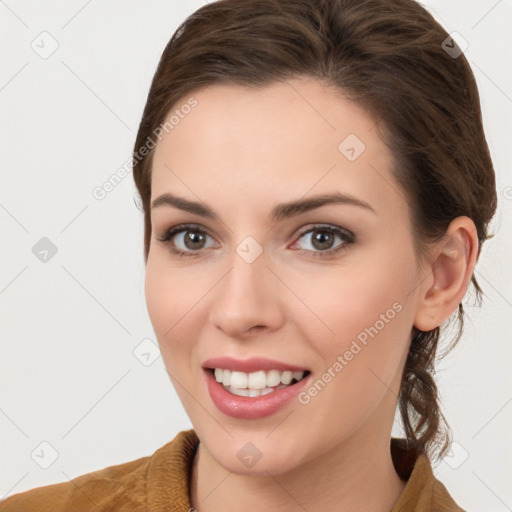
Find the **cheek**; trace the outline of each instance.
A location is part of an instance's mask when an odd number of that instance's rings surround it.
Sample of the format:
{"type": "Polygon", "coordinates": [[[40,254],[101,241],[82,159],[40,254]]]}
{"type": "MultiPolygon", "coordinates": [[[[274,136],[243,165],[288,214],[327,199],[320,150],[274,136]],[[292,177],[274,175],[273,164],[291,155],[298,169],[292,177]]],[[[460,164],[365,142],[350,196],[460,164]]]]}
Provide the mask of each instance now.
{"type": "Polygon", "coordinates": [[[409,293],[413,287],[415,271],[413,255],[391,253],[384,249],[369,255],[359,254],[344,265],[320,270],[314,275],[308,275],[299,279],[294,278],[296,295],[304,298],[309,310],[301,316],[297,315],[295,319],[302,318],[301,322],[309,340],[318,344],[318,351],[331,357],[347,350],[353,340],[358,340],[362,343],[378,336],[384,349],[389,349],[387,340],[399,337],[408,332],[408,324],[412,322],[409,314],[404,314],[411,299],[409,293]]]}
{"type": "MultiPolygon", "coordinates": [[[[322,402],[327,406],[336,404],[336,408],[346,408],[347,417],[355,418],[371,410],[387,392],[386,390],[396,387],[396,380],[408,348],[414,313],[409,293],[415,272],[414,259],[411,254],[396,254],[383,250],[369,258],[360,258],[357,265],[347,265],[345,270],[335,269],[330,273],[315,281],[316,286],[308,291],[308,304],[322,322],[312,321],[310,315],[302,321],[303,332],[321,358],[323,367],[318,369],[319,377],[329,382],[321,393],[318,405],[322,402]],[[322,328],[322,335],[311,326],[328,326],[329,330],[322,328]]],[[[307,293],[305,285],[301,293],[307,293]]]]}
{"type": "Polygon", "coordinates": [[[204,306],[204,299],[215,283],[206,270],[201,271],[171,266],[165,255],[155,254],[150,255],[146,264],[145,285],[145,296],[148,312],[166,368],[174,374],[184,374],[188,372],[187,368],[198,364],[193,353],[203,325],[207,319],[207,310],[204,306]]]}
{"type": "Polygon", "coordinates": [[[410,331],[411,314],[406,305],[396,300],[397,294],[390,292],[389,287],[360,286],[356,289],[348,286],[343,294],[339,294],[323,314],[334,333],[329,338],[309,337],[316,353],[321,356],[322,366],[316,368],[316,378],[302,397],[307,411],[308,406],[312,431],[323,431],[327,438],[337,439],[341,435],[349,435],[357,429],[378,409],[382,412],[385,407],[392,408],[399,392],[401,370],[407,350],[410,331]]]}
{"type": "Polygon", "coordinates": [[[162,351],[166,349],[168,345],[176,343],[179,338],[187,319],[187,313],[198,299],[193,287],[189,283],[185,283],[179,269],[173,271],[167,264],[160,262],[161,258],[150,255],[146,266],[145,283],[145,297],[149,316],[155,333],[162,351]]]}
{"type": "Polygon", "coordinates": [[[173,288],[166,276],[161,270],[150,256],[147,263],[145,278],[145,297],[149,316],[159,343],[163,340],[165,334],[172,326],[172,319],[169,313],[174,311],[177,304],[177,294],[172,292],[173,288]]]}
{"type": "Polygon", "coordinates": [[[173,279],[169,276],[169,272],[159,271],[154,262],[149,260],[146,268],[145,293],[148,313],[157,339],[161,355],[167,372],[177,392],[181,399],[179,383],[184,381],[185,376],[189,374],[190,369],[187,361],[191,360],[188,354],[189,347],[184,336],[180,320],[185,314],[183,297],[173,279]]]}

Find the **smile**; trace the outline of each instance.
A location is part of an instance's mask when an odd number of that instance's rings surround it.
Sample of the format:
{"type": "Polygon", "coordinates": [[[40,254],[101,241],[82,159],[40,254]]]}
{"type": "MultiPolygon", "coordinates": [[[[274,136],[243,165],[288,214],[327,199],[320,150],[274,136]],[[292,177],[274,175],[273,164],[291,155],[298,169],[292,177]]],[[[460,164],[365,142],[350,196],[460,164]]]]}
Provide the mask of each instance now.
{"type": "Polygon", "coordinates": [[[281,371],[274,369],[267,371],[261,370],[249,373],[238,371],[232,371],[228,369],[214,368],[214,375],[217,382],[222,384],[225,390],[234,395],[250,397],[256,397],[265,395],[286,387],[302,380],[305,375],[310,373],[307,371],[281,371]]]}

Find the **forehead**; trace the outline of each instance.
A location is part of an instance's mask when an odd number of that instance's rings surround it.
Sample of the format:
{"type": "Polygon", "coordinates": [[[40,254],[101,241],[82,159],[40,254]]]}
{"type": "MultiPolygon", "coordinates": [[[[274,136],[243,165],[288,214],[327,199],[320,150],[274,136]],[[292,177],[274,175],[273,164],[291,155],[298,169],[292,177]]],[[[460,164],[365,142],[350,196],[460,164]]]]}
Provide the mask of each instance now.
{"type": "Polygon", "coordinates": [[[379,136],[374,119],[361,107],[343,97],[342,93],[311,79],[294,79],[257,88],[228,84],[219,84],[199,89],[182,98],[173,108],[171,114],[192,98],[197,102],[196,106],[180,116],[179,122],[158,142],[153,159],[152,180],[152,200],[163,192],[179,190],[188,197],[226,193],[256,196],[267,199],[285,194],[291,198],[300,197],[308,193],[339,192],[357,195],[366,201],[379,203],[397,195],[398,184],[390,185],[393,180],[390,170],[393,164],[392,155],[379,136]]]}
{"type": "Polygon", "coordinates": [[[311,145],[318,147],[320,140],[325,140],[324,148],[338,151],[338,143],[350,134],[373,146],[381,142],[375,130],[377,124],[364,109],[344,97],[341,91],[326,86],[314,79],[303,78],[271,83],[258,88],[232,84],[216,84],[195,90],[176,102],[167,118],[173,117],[175,124],[168,134],[164,134],[167,143],[177,145],[192,135],[203,144],[216,147],[219,152],[229,147],[250,146],[250,136],[267,144],[257,150],[262,155],[279,144],[284,150],[293,149],[297,152],[309,149],[311,145]],[[194,109],[186,109],[188,113],[177,118],[173,113],[178,113],[186,104],[193,97],[197,103],[194,109]]]}

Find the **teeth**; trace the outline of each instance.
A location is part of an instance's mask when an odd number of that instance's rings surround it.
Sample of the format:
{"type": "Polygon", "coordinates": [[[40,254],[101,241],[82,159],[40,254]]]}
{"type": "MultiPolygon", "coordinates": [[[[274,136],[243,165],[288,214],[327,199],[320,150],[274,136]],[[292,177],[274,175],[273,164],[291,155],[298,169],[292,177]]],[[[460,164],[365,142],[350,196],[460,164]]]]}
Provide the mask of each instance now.
{"type": "Polygon", "coordinates": [[[294,380],[299,381],[303,378],[305,372],[303,371],[296,371],[298,372],[293,372],[292,377],[292,379],[296,379],[294,380]]]}
{"type": "Polygon", "coordinates": [[[291,382],[293,374],[291,371],[286,371],[282,373],[281,378],[281,383],[287,385],[291,382]]]}
{"type": "Polygon", "coordinates": [[[246,389],[248,386],[248,378],[249,378],[248,374],[247,374],[243,372],[234,371],[232,372],[231,373],[231,386],[240,389],[246,389]]]}
{"type": "Polygon", "coordinates": [[[258,371],[249,374],[248,383],[248,388],[255,390],[260,390],[266,388],[266,375],[264,371],[258,371]]]}
{"type": "Polygon", "coordinates": [[[249,396],[249,390],[247,389],[241,389],[229,387],[227,389],[233,394],[240,396],[249,396]]]}
{"type": "Polygon", "coordinates": [[[281,372],[277,370],[263,371],[264,370],[248,373],[218,368],[215,368],[214,373],[216,381],[222,384],[231,393],[241,396],[248,396],[253,397],[267,394],[272,392],[276,389],[280,389],[290,384],[293,380],[300,381],[304,375],[305,371],[295,371],[297,372],[287,371],[281,372]]]}
{"type": "Polygon", "coordinates": [[[281,381],[281,373],[277,370],[270,370],[267,374],[267,384],[269,387],[273,387],[279,385],[281,381]]]}
{"type": "Polygon", "coordinates": [[[243,389],[235,388],[231,386],[224,388],[229,392],[236,395],[240,396],[244,396],[253,397],[262,396],[273,392],[280,389],[287,387],[286,385],[281,384],[275,388],[267,387],[261,390],[255,389],[243,389]]]}

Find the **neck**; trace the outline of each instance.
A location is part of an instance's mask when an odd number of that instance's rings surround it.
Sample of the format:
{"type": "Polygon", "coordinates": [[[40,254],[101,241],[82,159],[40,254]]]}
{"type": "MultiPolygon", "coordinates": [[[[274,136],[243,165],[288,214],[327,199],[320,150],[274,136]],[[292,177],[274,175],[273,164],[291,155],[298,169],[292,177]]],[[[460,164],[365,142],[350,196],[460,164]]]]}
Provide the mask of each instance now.
{"type": "Polygon", "coordinates": [[[194,460],[191,482],[191,495],[192,505],[197,512],[211,512],[216,511],[233,512],[245,509],[263,509],[269,511],[291,512],[300,508],[311,511],[318,510],[325,512],[341,512],[357,510],[371,510],[375,512],[390,512],[400,497],[406,484],[395,471],[390,450],[391,433],[385,429],[384,435],[370,437],[363,430],[329,451],[287,472],[278,475],[258,476],[238,475],[225,469],[214,460],[201,442],[198,447],[194,460]]]}

